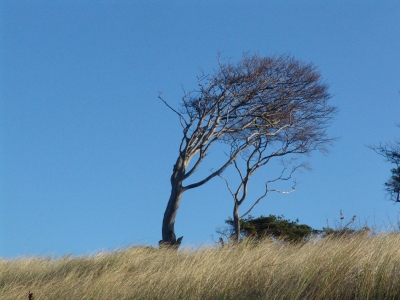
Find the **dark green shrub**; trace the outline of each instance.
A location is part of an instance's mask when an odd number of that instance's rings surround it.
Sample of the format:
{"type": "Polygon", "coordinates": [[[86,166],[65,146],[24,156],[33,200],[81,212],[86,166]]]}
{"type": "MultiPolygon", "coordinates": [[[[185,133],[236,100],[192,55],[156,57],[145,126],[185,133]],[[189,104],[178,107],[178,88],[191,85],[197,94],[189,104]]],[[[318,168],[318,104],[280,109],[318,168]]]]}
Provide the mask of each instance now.
{"type": "MultiPolygon", "coordinates": [[[[313,229],[309,226],[304,224],[298,224],[299,220],[293,221],[288,220],[290,219],[285,219],[283,215],[281,216],[270,215],[267,217],[262,215],[257,218],[250,216],[241,220],[241,233],[244,238],[248,238],[249,237],[256,240],[260,240],[266,237],[272,237],[274,238],[292,242],[301,242],[312,233],[313,233],[313,229]]],[[[230,218],[224,222],[233,227],[233,220],[230,218]]]]}

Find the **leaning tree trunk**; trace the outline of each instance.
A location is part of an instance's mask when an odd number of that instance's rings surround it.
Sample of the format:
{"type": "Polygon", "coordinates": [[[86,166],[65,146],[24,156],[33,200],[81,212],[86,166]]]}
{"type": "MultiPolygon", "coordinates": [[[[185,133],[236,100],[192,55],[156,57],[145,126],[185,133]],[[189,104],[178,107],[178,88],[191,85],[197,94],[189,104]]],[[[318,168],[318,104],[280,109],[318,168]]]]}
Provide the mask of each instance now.
{"type": "Polygon", "coordinates": [[[235,202],[233,214],[233,219],[234,235],[233,237],[235,242],[240,242],[240,224],[239,209],[239,205],[236,200],[235,202]]]}
{"type": "Polygon", "coordinates": [[[175,165],[174,166],[173,173],[171,177],[171,192],[169,200],[164,215],[162,226],[162,240],[159,241],[159,245],[162,246],[173,247],[178,248],[181,242],[183,237],[176,239],[175,231],[174,228],[176,216],[184,190],[182,185],[183,181],[183,177],[185,173],[186,169],[188,163],[182,155],[179,156],[175,165]]]}

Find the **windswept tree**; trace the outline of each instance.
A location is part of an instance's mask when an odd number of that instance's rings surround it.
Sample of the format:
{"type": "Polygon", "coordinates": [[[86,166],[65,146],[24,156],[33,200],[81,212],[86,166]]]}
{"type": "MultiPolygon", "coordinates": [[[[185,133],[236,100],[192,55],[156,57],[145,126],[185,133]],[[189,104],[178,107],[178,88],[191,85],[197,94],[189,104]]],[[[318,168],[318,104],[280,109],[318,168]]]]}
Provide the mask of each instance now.
{"type": "Polygon", "coordinates": [[[171,177],[171,191],[162,224],[162,239],[159,244],[178,246],[183,238],[176,239],[174,227],[177,213],[183,193],[187,190],[201,186],[222,173],[242,152],[261,142],[268,143],[287,141],[287,147],[293,147],[306,153],[311,146],[318,148],[330,141],[325,132],[328,122],[337,110],[331,106],[326,103],[330,97],[327,85],[321,81],[321,75],[312,64],[303,63],[289,56],[266,57],[244,54],[240,61],[235,65],[230,62],[219,62],[219,68],[212,74],[198,77],[198,89],[183,95],[181,109],[173,109],[160,95],[159,98],[178,115],[183,129],[183,135],[179,148],[179,153],[171,177]],[[197,171],[210,148],[216,142],[222,142],[228,145],[230,150],[226,158],[203,179],[185,185],[184,182],[197,171]],[[194,160],[189,169],[189,163],[194,160]]]}

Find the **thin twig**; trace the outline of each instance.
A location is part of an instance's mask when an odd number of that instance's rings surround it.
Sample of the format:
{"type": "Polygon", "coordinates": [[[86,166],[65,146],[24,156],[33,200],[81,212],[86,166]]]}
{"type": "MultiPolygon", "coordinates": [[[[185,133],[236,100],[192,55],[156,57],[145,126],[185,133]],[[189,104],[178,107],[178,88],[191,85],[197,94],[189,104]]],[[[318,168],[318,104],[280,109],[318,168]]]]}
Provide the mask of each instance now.
{"type": "Polygon", "coordinates": [[[162,101],[163,101],[165,105],[173,111],[180,117],[181,121],[183,120],[184,121],[186,126],[188,126],[188,124],[186,120],[183,116],[182,114],[181,114],[173,108],[161,97],[162,93],[163,92],[159,92],[158,98],[162,101]]]}

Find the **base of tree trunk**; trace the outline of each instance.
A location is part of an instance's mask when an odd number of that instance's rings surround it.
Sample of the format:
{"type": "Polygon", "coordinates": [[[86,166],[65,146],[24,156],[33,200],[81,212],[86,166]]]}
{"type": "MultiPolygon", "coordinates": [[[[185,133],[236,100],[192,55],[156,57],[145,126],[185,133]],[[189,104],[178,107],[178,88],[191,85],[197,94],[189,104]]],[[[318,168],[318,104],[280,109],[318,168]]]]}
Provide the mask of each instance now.
{"type": "Polygon", "coordinates": [[[162,249],[169,249],[178,250],[178,249],[181,244],[183,237],[184,236],[181,236],[174,242],[165,241],[161,240],[159,242],[159,248],[162,249]]]}

